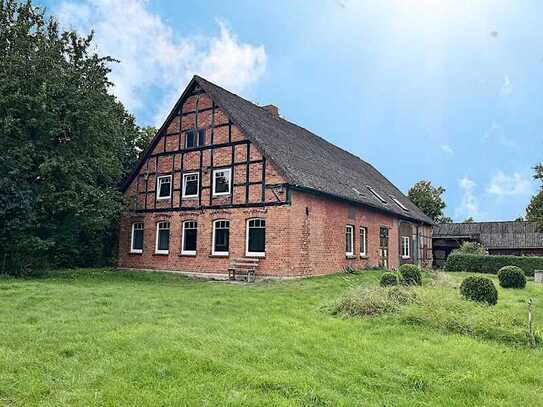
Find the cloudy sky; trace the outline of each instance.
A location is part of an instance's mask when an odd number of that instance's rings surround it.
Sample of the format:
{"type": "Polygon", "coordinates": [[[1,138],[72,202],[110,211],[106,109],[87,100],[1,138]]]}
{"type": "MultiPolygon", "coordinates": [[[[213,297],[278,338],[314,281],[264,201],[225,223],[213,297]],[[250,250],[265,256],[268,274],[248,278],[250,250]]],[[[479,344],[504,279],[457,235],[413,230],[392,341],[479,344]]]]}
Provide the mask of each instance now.
{"type": "Polygon", "coordinates": [[[523,0],[370,0],[254,1],[250,0],[186,1],[97,0],[77,1],[37,0],[66,27],[70,26],[85,34],[94,28],[97,48],[121,61],[113,69],[114,92],[141,125],[159,125],[193,74],[200,74],[257,103],[278,105],[282,115],[372,163],[404,191],[421,178],[446,187],[446,214],[460,221],[472,215],[476,220],[509,220],[521,215],[537,186],[532,179],[532,167],[543,159],[543,29],[541,25],[543,2],[523,0]]]}

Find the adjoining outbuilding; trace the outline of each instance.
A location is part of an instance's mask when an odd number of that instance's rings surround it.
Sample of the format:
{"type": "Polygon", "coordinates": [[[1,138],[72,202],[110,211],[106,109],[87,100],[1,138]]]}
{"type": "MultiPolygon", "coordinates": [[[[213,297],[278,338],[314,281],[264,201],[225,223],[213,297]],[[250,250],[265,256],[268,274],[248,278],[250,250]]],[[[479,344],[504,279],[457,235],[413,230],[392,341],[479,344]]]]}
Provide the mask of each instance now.
{"type": "Polygon", "coordinates": [[[506,221],[502,222],[447,223],[435,225],[433,229],[433,253],[434,267],[443,267],[448,256],[453,250],[459,247],[465,241],[477,242],[483,245],[490,255],[537,256],[543,256],[543,234],[538,229],[537,224],[523,221],[506,221]]]}

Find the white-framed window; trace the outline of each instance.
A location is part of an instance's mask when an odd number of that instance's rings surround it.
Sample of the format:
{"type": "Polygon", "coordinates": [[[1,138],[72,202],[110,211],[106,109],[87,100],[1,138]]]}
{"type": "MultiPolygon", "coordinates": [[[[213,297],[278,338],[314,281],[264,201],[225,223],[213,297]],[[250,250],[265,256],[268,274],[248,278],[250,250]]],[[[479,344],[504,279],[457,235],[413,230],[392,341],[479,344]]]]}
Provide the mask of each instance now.
{"type": "Polygon", "coordinates": [[[367,228],[362,226],[361,228],[360,226],[360,257],[364,257],[367,256],[367,228]]]}
{"type": "Polygon", "coordinates": [[[401,255],[403,259],[407,259],[410,258],[410,238],[407,236],[402,236],[401,239],[401,255]]]}
{"type": "Polygon", "coordinates": [[[224,169],[217,169],[213,171],[213,196],[229,195],[231,192],[231,168],[226,168],[224,169]]]}
{"type": "Polygon", "coordinates": [[[220,219],[213,222],[212,250],[212,255],[216,255],[225,256],[229,255],[229,226],[230,222],[228,220],[224,220],[220,219]]]}
{"type": "Polygon", "coordinates": [[[144,235],[144,224],[140,222],[132,224],[131,242],[130,253],[143,253],[144,235]]]}
{"type": "Polygon", "coordinates": [[[169,254],[169,244],[170,226],[170,222],[167,221],[157,222],[155,254],[169,254]]]}
{"type": "Polygon", "coordinates": [[[407,212],[410,210],[395,197],[391,195],[390,194],[391,199],[395,202],[397,206],[401,208],[403,210],[407,212]]]}
{"type": "Polygon", "coordinates": [[[246,256],[255,257],[265,257],[266,236],[266,221],[263,219],[248,219],[246,227],[246,256]]]}
{"type": "Polygon", "coordinates": [[[354,254],[354,227],[351,225],[347,225],[345,231],[346,243],[346,247],[345,251],[347,256],[353,256],[354,254]]]}
{"type": "Polygon", "coordinates": [[[172,187],[171,183],[172,177],[171,175],[167,175],[163,176],[158,176],[157,179],[156,186],[157,200],[171,199],[171,193],[172,187]]]}
{"type": "Polygon", "coordinates": [[[197,222],[192,220],[188,220],[183,222],[182,235],[182,245],[181,254],[186,255],[196,255],[197,249],[197,222]]]}
{"type": "Polygon", "coordinates": [[[191,198],[198,197],[199,193],[199,173],[196,172],[192,173],[188,173],[183,175],[183,198],[191,198]]]}

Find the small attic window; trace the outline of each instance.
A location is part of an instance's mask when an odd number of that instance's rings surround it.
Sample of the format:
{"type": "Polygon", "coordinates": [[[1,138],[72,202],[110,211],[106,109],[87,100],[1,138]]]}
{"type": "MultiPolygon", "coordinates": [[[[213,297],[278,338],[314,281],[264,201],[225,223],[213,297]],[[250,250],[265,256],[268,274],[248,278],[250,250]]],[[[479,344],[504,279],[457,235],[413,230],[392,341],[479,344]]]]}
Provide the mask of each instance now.
{"type": "Polygon", "coordinates": [[[397,205],[399,207],[403,210],[407,212],[410,210],[396,198],[395,197],[391,195],[391,198],[397,205]]]}
{"type": "Polygon", "coordinates": [[[368,185],[367,187],[370,192],[380,201],[384,204],[388,203],[387,202],[381,195],[370,186],[368,185]]]}

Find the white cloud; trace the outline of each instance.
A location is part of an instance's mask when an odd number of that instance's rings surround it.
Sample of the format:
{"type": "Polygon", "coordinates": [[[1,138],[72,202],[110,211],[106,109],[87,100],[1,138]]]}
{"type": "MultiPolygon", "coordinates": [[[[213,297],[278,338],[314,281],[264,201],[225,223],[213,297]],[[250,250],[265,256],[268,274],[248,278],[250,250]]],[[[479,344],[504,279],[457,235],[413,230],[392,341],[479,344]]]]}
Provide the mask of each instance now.
{"type": "Polygon", "coordinates": [[[463,193],[461,202],[459,206],[455,209],[455,217],[458,219],[470,217],[476,218],[480,217],[479,203],[474,191],[476,186],[476,183],[468,177],[464,177],[459,180],[459,186],[463,193]]]}
{"type": "Polygon", "coordinates": [[[508,96],[512,94],[513,90],[513,86],[511,81],[508,75],[505,75],[501,89],[501,94],[504,96],[508,96]]]}
{"type": "Polygon", "coordinates": [[[500,197],[520,195],[527,195],[531,194],[533,185],[530,178],[524,177],[518,173],[514,173],[511,175],[505,175],[502,171],[498,171],[492,179],[487,189],[487,192],[496,196],[500,197]]]}
{"type": "Polygon", "coordinates": [[[446,144],[442,144],[440,147],[441,150],[447,154],[452,155],[454,154],[454,151],[450,145],[446,144]]]}
{"type": "Polygon", "coordinates": [[[114,85],[113,92],[131,112],[136,113],[151,110],[156,119],[156,124],[160,125],[184,87],[193,74],[199,74],[235,92],[244,93],[264,72],[266,64],[266,52],[262,45],[257,46],[241,42],[230,30],[225,23],[218,22],[219,35],[210,37],[178,37],[171,26],[157,15],[148,10],[147,3],[141,0],[88,0],[80,5],[70,1],[62,2],[55,12],[62,25],[73,27],[83,34],[95,30],[95,43],[99,52],[120,60],[120,64],[113,64],[110,78],[114,85]],[[155,92],[161,95],[161,100],[150,107],[147,95],[155,92]]]}

